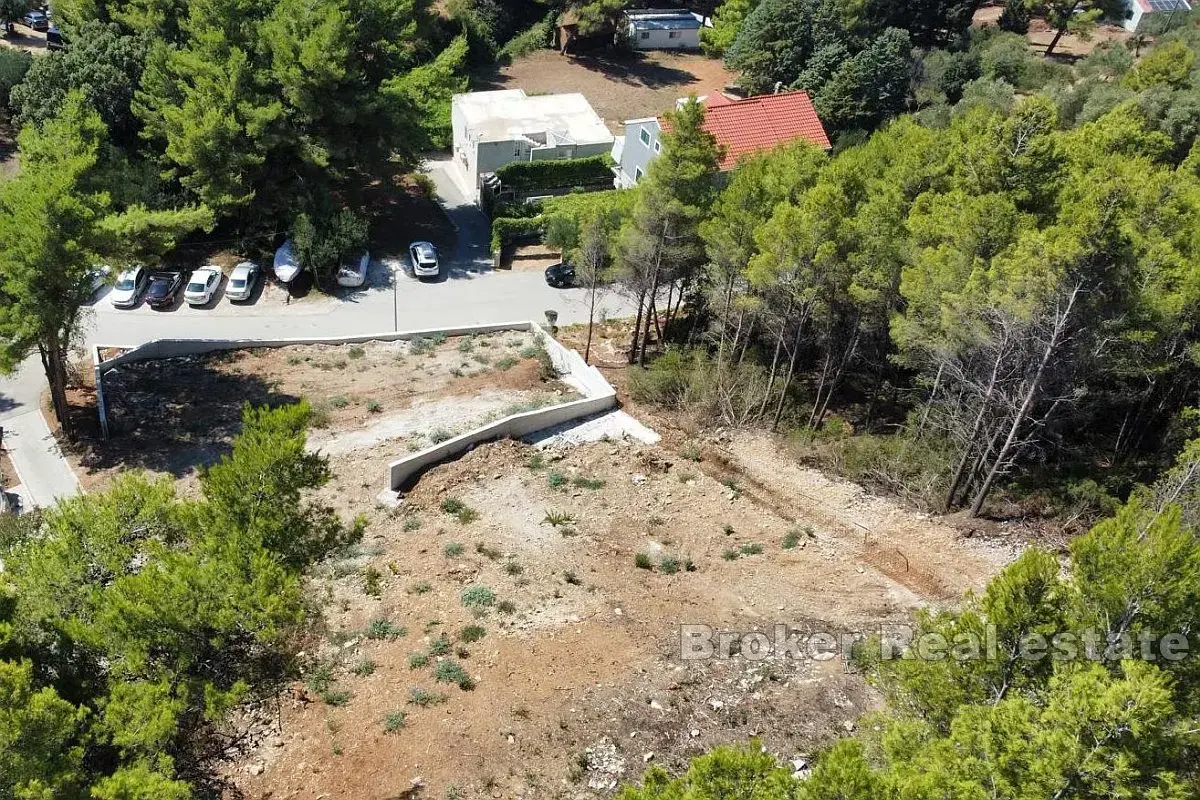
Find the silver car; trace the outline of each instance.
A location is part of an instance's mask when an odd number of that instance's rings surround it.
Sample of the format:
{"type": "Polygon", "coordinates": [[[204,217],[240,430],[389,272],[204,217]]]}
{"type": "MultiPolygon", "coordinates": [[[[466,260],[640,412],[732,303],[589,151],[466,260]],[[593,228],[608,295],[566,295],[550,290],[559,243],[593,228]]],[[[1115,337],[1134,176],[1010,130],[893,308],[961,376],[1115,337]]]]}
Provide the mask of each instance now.
{"type": "Polygon", "coordinates": [[[440,270],[436,249],[429,241],[418,241],[411,244],[409,250],[414,275],[418,277],[437,277],[440,270]]]}
{"type": "Polygon", "coordinates": [[[230,301],[244,301],[249,299],[252,295],[259,277],[259,266],[252,262],[241,262],[236,265],[230,275],[225,294],[230,301]]]}
{"type": "Polygon", "coordinates": [[[137,305],[148,284],[148,274],[145,268],[140,266],[135,266],[122,271],[117,277],[109,297],[111,304],[117,308],[131,308],[137,305]]]}

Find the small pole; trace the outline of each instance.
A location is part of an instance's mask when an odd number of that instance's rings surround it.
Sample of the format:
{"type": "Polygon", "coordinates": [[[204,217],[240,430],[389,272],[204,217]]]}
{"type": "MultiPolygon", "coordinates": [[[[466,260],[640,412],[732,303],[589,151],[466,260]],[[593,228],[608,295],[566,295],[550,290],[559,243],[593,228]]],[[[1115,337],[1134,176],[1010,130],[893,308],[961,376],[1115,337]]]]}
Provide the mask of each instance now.
{"type": "Polygon", "coordinates": [[[394,332],[398,332],[398,273],[396,268],[393,268],[392,272],[393,278],[393,297],[394,319],[394,332]]]}

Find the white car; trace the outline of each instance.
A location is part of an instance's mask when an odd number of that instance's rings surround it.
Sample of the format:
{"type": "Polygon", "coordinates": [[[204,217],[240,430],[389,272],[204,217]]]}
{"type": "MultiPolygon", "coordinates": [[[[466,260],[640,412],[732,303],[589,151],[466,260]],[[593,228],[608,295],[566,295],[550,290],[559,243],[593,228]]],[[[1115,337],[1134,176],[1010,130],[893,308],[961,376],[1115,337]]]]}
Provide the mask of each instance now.
{"type": "Polygon", "coordinates": [[[356,257],[352,256],[344,261],[337,274],[337,282],[340,286],[353,288],[362,286],[366,280],[370,262],[370,254],[365,250],[356,257]]]}
{"type": "Polygon", "coordinates": [[[418,241],[411,244],[409,249],[414,275],[421,277],[435,277],[439,275],[439,266],[436,249],[432,244],[426,241],[418,241]]]}
{"type": "Polygon", "coordinates": [[[253,292],[259,276],[259,270],[258,265],[252,262],[241,262],[235,266],[229,278],[225,296],[231,301],[241,301],[248,300],[253,292]]]}
{"type": "Polygon", "coordinates": [[[223,275],[219,267],[209,265],[197,269],[193,272],[185,288],[184,295],[186,302],[194,306],[203,306],[210,302],[221,282],[223,275]]]}
{"type": "Polygon", "coordinates": [[[131,308],[137,305],[148,284],[148,274],[145,268],[141,266],[134,266],[119,273],[109,296],[111,304],[117,308],[131,308]]]}

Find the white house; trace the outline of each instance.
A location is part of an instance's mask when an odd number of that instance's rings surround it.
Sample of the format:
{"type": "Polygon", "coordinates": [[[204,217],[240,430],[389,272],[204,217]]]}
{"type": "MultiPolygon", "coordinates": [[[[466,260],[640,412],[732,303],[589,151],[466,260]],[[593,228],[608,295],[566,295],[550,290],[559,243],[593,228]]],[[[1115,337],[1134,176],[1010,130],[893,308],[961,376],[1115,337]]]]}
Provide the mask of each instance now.
{"type": "Polygon", "coordinates": [[[528,96],[520,89],[454,94],[452,105],[453,151],[455,161],[464,172],[468,186],[477,196],[480,175],[494,171],[507,164],[517,161],[581,158],[610,152],[614,136],[581,93],[528,96]]]}
{"type": "Polygon", "coordinates": [[[1181,18],[1177,21],[1182,23],[1182,17],[1190,12],[1191,8],[1187,0],[1128,0],[1130,15],[1123,22],[1125,29],[1135,32],[1142,31],[1161,23],[1169,21],[1173,17],[1181,18]]]}
{"type": "Polygon", "coordinates": [[[624,15],[624,33],[632,47],[636,49],[698,49],[700,45],[700,31],[703,25],[701,16],[685,10],[675,9],[646,9],[626,11],[624,15]]]}

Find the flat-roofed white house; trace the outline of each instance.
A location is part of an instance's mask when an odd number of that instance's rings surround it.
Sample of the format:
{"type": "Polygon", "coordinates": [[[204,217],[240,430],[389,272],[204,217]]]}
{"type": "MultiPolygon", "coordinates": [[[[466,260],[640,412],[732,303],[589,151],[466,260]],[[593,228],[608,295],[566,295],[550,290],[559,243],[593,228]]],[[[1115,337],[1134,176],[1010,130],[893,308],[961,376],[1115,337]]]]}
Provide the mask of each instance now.
{"type": "Polygon", "coordinates": [[[700,31],[703,26],[702,17],[689,11],[680,9],[644,9],[627,11],[623,16],[624,24],[624,32],[631,46],[635,49],[698,49],[700,45],[700,31]]]}
{"type": "Polygon", "coordinates": [[[609,153],[614,137],[581,93],[527,96],[521,89],[456,94],[452,100],[453,153],[456,162],[463,171],[469,188],[477,198],[479,187],[479,176],[516,161],[527,161],[580,158],[609,153]]]}
{"type": "Polygon", "coordinates": [[[1182,24],[1183,18],[1192,10],[1187,0],[1128,0],[1130,15],[1123,22],[1124,27],[1128,30],[1135,32],[1151,30],[1159,26],[1166,25],[1172,22],[1182,24]]]}

